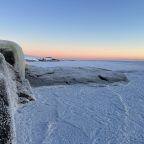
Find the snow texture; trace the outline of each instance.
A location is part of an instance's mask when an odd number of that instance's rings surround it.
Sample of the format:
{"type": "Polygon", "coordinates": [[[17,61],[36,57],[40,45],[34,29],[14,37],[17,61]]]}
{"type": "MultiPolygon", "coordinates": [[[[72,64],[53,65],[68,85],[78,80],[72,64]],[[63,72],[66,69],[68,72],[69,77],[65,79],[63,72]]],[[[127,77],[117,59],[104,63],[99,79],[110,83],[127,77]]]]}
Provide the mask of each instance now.
{"type": "MultiPolygon", "coordinates": [[[[15,116],[16,121],[17,139],[17,144],[143,144],[144,142],[144,62],[110,62],[98,61],[94,62],[84,61],[77,61],[72,62],[60,62],[59,66],[69,67],[71,71],[71,65],[77,67],[83,67],[84,69],[91,64],[92,69],[98,68],[117,70],[120,72],[125,73],[128,78],[129,82],[126,84],[121,83],[113,84],[109,84],[103,85],[94,83],[67,85],[66,84],[60,85],[44,86],[33,88],[33,91],[36,97],[36,101],[24,107],[18,109],[15,116]]],[[[51,63],[29,63],[36,66],[46,67],[51,67],[51,63]]],[[[57,64],[55,63],[55,68],[57,68],[57,64]]]]}

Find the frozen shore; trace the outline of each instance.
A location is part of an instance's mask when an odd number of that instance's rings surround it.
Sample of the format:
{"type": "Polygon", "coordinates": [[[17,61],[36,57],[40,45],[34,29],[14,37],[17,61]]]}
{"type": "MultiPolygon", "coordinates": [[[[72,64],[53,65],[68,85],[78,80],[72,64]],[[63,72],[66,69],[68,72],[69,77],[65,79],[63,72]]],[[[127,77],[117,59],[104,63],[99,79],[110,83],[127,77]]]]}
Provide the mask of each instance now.
{"type": "MultiPolygon", "coordinates": [[[[115,72],[126,75],[129,82],[125,84],[119,82],[115,85],[107,84],[101,85],[94,83],[86,83],[88,84],[81,83],[73,85],[64,84],[62,83],[58,85],[41,86],[33,88],[36,99],[32,104],[29,104],[24,107],[18,109],[15,116],[16,123],[17,137],[17,144],[22,144],[94,144],[143,144],[144,140],[144,62],[114,62],[97,61],[93,62],[87,61],[80,61],[66,62],[62,61],[64,62],[44,63],[37,62],[28,64],[37,67],[33,69],[33,74],[43,75],[46,71],[39,71],[40,66],[49,71],[50,76],[58,67],[58,66],[65,70],[74,70],[74,75],[72,74],[69,76],[77,76],[75,71],[78,67],[82,67],[85,71],[79,71],[80,77],[86,71],[94,69],[95,70],[94,74],[100,70],[105,72],[105,69],[114,70],[106,72],[115,72]],[[75,67],[75,70],[72,68],[75,67]]],[[[92,72],[89,76],[85,74],[83,78],[91,76],[92,72]]],[[[63,74],[62,75],[66,73],[66,71],[63,74]]]]}

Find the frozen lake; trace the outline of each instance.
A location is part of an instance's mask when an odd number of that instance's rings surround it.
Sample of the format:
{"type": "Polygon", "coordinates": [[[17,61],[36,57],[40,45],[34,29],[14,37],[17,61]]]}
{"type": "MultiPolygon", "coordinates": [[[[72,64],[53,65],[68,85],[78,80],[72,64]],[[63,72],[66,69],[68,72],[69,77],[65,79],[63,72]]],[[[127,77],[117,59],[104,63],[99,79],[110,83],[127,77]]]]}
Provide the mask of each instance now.
{"type": "Polygon", "coordinates": [[[58,62],[33,62],[29,64],[31,65],[39,67],[85,67],[93,67],[118,71],[120,71],[126,74],[129,81],[129,83],[125,84],[120,83],[116,85],[110,85],[100,86],[93,84],[60,85],[48,86],[44,86],[38,87],[33,89],[36,99],[36,101],[32,103],[18,109],[15,115],[17,132],[17,143],[20,144],[143,144],[144,142],[144,62],[136,62],[105,61],[62,61],[58,62]]]}
{"type": "Polygon", "coordinates": [[[30,64],[34,66],[45,67],[93,67],[106,69],[115,70],[144,70],[144,61],[101,61],[97,60],[95,61],[66,61],[50,62],[31,62],[30,64]]]}

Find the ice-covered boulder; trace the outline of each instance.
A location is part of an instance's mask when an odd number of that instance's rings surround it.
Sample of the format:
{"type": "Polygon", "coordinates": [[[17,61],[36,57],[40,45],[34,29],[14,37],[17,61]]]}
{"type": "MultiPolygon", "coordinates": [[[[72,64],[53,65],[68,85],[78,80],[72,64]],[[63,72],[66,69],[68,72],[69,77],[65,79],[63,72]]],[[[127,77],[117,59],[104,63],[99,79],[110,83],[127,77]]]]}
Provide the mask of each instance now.
{"type": "Polygon", "coordinates": [[[19,72],[21,78],[24,79],[25,77],[25,65],[23,52],[21,47],[17,44],[13,42],[4,40],[0,40],[0,54],[1,52],[4,56],[6,61],[13,66],[14,66],[15,70],[19,72]]]}
{"type": "Polygon", "coordinates": [[[16,135],[15,132],[14,117],[14,113],[17,107],[21,104],[23,104],[33,100],[31,88],[29,84],[28,80],[25,79],[25,66],[23,53],[21,48],[16,44],[12,42],[8,41],[0,41],[0,144],[16,144],[15,139],[16,135]]]}
{"type": "Polygon", "coordinates": [[[14,78],[13,78],[16,82],[17,90],[18,90],[19,102],[22,103],[26,103],[27,100],[32,100],[32,93],[31,88],[27,79],[25,79],[25,66],[24,55],[22,49],[19,45],[14,42],[5,40],[0,40],[0,52],[4,57],[5,62],[6,60],[6,64],[4,65],[8,65],[9,71],[10,69],[12,74],[13,72],[14,78]]]}
{"type": "Polygon", "coordinates": [[[4,57],[2,56],[4,55],[0,54],[0,144],[11,144],[15,143],[15,132],[14,127],[15,129],[14,122],[13,114],[16,108],[16,101],[18,100],[17,93],[16,83],[13,81],[14,75],[10,69],[9,69],[4,57]]]}

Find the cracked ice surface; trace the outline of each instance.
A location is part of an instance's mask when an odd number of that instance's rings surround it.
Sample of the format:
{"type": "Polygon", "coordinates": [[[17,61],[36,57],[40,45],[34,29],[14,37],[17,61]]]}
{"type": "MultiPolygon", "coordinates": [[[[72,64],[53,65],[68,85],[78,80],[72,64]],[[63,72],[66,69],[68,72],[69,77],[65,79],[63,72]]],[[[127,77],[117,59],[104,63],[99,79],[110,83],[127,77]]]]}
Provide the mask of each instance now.
{"type": "Polygon", "coordinates": [[[128,63],[123,63],[119,65],[118,63],[114,65],[109,62],[102,68],[106,68],[111,65],[112,69],[116,69],[120,70],[125,71],[129,80],[129,84],[120,84],[116,86],[108,85],[104,87],[99,87],[96,85],[87,84],[85,85],[70,85],[48,86],[43,87],[33,88],[36,98],[36,101],[32,103],[18,109],[16,115],[15,115],[17,131],[17,143],[20,144],[143,144],[144,142],[144,70],[144,63],[140,65],[134,62],[131,67],[128,63]]]}

